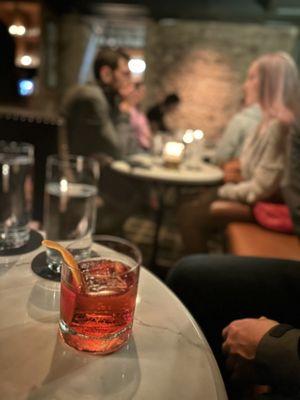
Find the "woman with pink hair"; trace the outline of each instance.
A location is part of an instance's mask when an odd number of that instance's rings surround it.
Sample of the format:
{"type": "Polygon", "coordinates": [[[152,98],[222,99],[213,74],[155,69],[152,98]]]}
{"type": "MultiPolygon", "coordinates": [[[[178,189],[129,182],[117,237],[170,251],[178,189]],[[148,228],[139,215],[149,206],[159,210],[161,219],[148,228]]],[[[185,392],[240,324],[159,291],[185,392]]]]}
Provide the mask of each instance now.
{"type": "Polygon", "coordinates": [[[255,96],[263,111],[262,121],[257,131],[246,140],[240,158],[240,168],[242,183],[228,183],[221,187],[218,192],[221,198],[241,201],[251,204],[258,200],[267,198],[272,195],[278,190],[283,170],[286,146],[288,134],[295,120],[294,111],[296,98],[295,94],[298,89],[298,75],[297,68],[293,60],[288,54],[280,52],[262,56],[252,63],[249,69],[247,78],[244,87],[247,102],[247,96],[255,96]]]}
{"type": "Polygon", "coordinates": [[[245,103],[258,103],[262,110],[262,120],[258,127],[247,136],[239,159],[227,164],[224,169],[224,185],[217,190],[209,191],[188,202],[183,203],[180,207],[178,215],[180,229],[185,247],[186,253],[203,252],[208,252],[207,242],[210,234],[217,228],[229,222],[236,220],[253,220],[251,205],[261,200],[270,198],[279,194],[284,170],[287,142],[295,121],[295,113],[299,87],[297,67],[291,56],[283,52],[277,52],[264,55],[255,60],[250,66],[244,86],[245,98],[245,103]]]}

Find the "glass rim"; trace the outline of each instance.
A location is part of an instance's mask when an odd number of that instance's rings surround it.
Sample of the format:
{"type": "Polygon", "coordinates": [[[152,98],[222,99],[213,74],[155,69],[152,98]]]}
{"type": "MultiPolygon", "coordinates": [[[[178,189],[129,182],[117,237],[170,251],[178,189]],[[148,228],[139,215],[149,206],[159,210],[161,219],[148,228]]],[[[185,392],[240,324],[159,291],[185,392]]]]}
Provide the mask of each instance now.
{"type": "MultiPolygon", "coordinates": [[[[134,270],[142,265],[142,254],[138,247],[135,244],[128,240],[117,236],[109,235],[104,235],[98,234],[100,235],[93,235],[93,243],[101,245],[98,241],[117,243],[119,243],[133,250],[136,259],[129,255],[125,255],[130,258],[134,261],[135,265],[130,268],[130,272],[134,270]]],[[[82,262],[86,262],[90,260],[96,259],[100,259],[103,257],[98,254],[88,256],[81,260],[76,261],[78,264],[82,262]]],[[[77,242],[73,241],[65,248],[70,252],[70,247],[77,242]]],[[[65,264],[69,269],[74,270],[74,268],[72,267],[63,260],[63,264],[65,264]]],[[[114,251],[114,248],[110,249],[107,245],[106,247],[111,250],[114,251]]],[[[129,273],[127,271],[122,274],[129,273]]],[[[105,246],[104,242],[103,244],[104,248],[105,246]]]]}
{"type": "Polygon", "coordinates": [[[51,154],[47,156],[47,163],[51,162],[54,165],[68,165],[71,163],[75,163],[79,160],[85,162],[87,162],[92,164],[99,165],[99,164],[98,160],[90,156],[86,156],[78,154],[70,154],[63,156],[60,155],[56,153],[57,154],[51,154]]]}
{"type": "Polygon", "coordinates": [[[27,149],[33,151],[34,149],[34,145],[31,143],[22,141],[18,142],[20,141],[11,140],[13,141],[7,140],[0,140],[0,147],[3,146],[14,149],[13,148],[15,147],[16,149],[23,150],[21,149],[25,150],[27,149]]]}

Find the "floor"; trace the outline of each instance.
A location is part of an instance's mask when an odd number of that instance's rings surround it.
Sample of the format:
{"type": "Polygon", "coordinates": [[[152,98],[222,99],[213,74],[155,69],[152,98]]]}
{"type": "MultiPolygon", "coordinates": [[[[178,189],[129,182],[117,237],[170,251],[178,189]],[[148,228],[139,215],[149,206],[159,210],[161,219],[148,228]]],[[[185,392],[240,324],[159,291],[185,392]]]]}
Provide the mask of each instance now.
{"type": "Polygon", "coordinates": [[[127,220],[124,226],[124,231],[125,237],[137,245],[140,249],[143,255],[143,264],[162,279],[164,279],[168,272],[183,255],[182,242],[175,221],[169,217],[164,219],[164,223],[160,231],[159,240],[159,248],[155,265],[150,265],[151,255],[152,253],[155,224],[152,218],[141,215],[131,217],[127,220]]]}
{"type": "MultiPolygon", "coordinates": [[[[143,264],[160,278],[164,280],[170,269],[175,265],[178,260],[184,256],[182,243],[179,231],[178,230],[172,209],[169,209],[165,216],[163,225],[160,231],[159,240],[159,249],[157,257],[157,261],[155,265],[150,265],[151,256],[153,245],[153,241],[155,225],[152,216],[138,215],[130,217],[126,222],[123,228],[125,237],[137,245],[141,250],[143,257],[143,264]]],[[[222,233],[213,237],[209,243],[209,254],[220,254],[224,253],[224,239],[222,233]]]]}

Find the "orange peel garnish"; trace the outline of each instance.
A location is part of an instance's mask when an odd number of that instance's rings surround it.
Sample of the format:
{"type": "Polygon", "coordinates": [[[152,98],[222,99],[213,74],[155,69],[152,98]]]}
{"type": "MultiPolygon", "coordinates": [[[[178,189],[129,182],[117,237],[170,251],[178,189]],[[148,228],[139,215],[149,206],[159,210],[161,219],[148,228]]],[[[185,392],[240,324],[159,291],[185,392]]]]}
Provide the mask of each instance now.
{"type": "Polygon", "coordinates": [[[48,240],[42,240],[42,245],[55,250],[59,252],[66,263],[69,266],[74,279],[78,287],[83,286],[83,283],[79,268],[77,263],[72,255],[66,248],[62,246],[58,243],[54,241],[48,240]]]}

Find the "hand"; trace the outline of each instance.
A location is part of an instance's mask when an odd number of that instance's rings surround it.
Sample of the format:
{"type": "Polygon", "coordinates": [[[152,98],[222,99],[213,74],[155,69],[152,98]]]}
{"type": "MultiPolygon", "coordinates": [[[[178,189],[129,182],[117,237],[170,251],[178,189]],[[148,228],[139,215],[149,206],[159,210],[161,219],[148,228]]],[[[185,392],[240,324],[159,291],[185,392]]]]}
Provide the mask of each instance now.
{"type": "Polygon", "coordinates": [[[240,171],[240,163],[239,159],[233,159],[229,161],[228,161],[222,165],[222,170],[223,168],[224,173],[227,172],[236,172],[240,171]]]}
{"type": "Polygon", "coordinates": [[[110,156],[104,153],[95,153],[97,154],[92,154],[92,157],[98,161],[100,165],[101,168],[103,168],[110,165],[113,161],[113,158],[110,156]]]}
{"type": "Polygon", "coordinates": [[[243,179],[240,173],[240,171],[224,171],[223,180],[226,183],[230,182],[234,183],[238,183],[242,181],[243,179]]]}
{"type": "Polygon", "coordinates": [[[227,327],[223,329],[222,334],[224,341],[222,346],[223,352],[230,357],[237,356],[247,360],[253,360],[255,357],[258,345],[263,336],[274,326],[280,324],[276,321],[262,317],[258,319],[242,319],[231,322],[227,327]]]}
{"type": "Polygon", "coordinates": [[[243,179],[241,173],[240,167],[240,163],[239,159],[234,159],[225,163],[222,167],[224,174],[224,175],[223,179],[225,183],[229,182],[238,183],[242,181],[243,179]]]}
{"type": "Polygon", "coordinates": [[[121,113],[130,114],[132,108],[133,107],[129,105],[126,101],[122,101],[119,105],[119,109],[121,113]]]}

